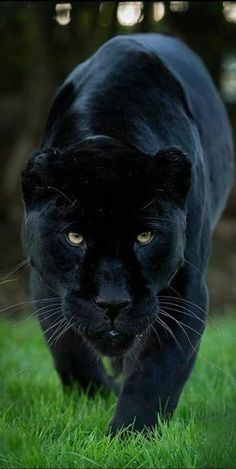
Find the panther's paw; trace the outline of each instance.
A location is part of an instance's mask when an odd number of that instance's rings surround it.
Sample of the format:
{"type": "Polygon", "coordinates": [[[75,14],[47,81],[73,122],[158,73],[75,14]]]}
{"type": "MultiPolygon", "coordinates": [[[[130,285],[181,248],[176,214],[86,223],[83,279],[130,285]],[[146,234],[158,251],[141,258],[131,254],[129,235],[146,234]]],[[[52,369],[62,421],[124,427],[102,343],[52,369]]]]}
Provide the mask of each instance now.
{"type": "Polygon", "coordinates": [[[139,417],[134,417],[132,421],[128,421],[130,420],[124,417],[122,418],[118,417],[120,416],[115,416],[113,420],[111,422],[108,429],[108,436],[109,434],[112,438],[113,437],[118,434],[122,437],[135,433],[139,433],[141,432],[146,435],[151,433],[155,428],[156,424],[156,421],[148,422],[143,419],[137,418],[139,417]]]}

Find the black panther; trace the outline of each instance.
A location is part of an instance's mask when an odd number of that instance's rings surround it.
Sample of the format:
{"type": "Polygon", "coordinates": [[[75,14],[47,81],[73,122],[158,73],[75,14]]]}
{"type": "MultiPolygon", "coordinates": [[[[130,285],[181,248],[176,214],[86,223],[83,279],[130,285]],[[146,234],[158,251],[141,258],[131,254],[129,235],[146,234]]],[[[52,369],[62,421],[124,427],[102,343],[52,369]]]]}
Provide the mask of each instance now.
{"type": "Polygon", "coordinates": [[[175,409],[182,390],[189,376],[196,358],[207,317],[208,301],[206,274],[213,230],[224,208],[233,180],[233,147],[230,127],[224,106],[202,61],[186,45],[176,38],[157,34],[137,34],[115,37],[107,42],[90,58],[75,68],[58,91],[51,108],[39,148],[30,158],[22,174],[22,186],[25,209],[24,243],[32,265],[31,281],[32,295],[40,306],[38,316],[63,385],[75,382],[91,394],[101,385],[118,393],[118,404],[109,428],[112,433],[131,424],[136,431],[155,427],[158,415],[168,420],[175,409]],[[121,389],[103,367],[101,355],[108,355],[124,374],[121,389]]]}

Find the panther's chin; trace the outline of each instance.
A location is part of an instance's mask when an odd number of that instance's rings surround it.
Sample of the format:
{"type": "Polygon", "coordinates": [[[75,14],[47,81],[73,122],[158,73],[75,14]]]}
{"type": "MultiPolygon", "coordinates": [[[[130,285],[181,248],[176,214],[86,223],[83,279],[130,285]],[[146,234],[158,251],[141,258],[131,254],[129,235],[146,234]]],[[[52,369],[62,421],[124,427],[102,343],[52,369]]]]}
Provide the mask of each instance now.
{"type": "Polygon", "coordinates": [[[135,337],[133,336],[118,332],[113,330],[107,332],[98,334],[90,335],[87,339],[96,349],[100,354],[107,356],[118,356],[124,354],[132,345],[133,341],[135,337]]]}

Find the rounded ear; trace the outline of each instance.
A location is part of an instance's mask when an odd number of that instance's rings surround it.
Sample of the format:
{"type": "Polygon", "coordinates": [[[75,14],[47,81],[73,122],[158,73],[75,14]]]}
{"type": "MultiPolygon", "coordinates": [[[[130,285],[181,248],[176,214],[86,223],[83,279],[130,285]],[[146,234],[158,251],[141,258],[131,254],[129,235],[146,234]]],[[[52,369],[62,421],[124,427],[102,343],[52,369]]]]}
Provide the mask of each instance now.
{"type": "Polygon", "coordinates": [[[184,200],[186,197],[190,187],[191,177],[191,163],[187,156],[179,149],[174,147],[159,151],[155,157],[155,165],[156,171],[155,171],[158,176],[158,188],[176,200],[184,200]]]}
{"type": "Polygon", "coordinates": [[[22,172],[21,184],[22,188],[23,197],[25,204],[27,208],[38,202],[41,202],[45,200],[48,192],[47,189],[49,182],[50,164],[51,156],[55,156],[56,151],[50,150],[44,151],[37,151],[32,154],[29,159],[25,167],[22,172]]]}

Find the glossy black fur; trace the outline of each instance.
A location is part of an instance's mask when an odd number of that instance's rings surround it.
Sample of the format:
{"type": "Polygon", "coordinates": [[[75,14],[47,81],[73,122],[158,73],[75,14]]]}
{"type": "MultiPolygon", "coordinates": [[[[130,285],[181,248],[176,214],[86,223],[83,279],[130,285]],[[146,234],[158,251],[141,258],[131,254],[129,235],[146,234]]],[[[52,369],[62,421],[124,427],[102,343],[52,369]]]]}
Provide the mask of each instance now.
{"type": "Polygon", "coordinates": [[[134,430],[155,426],[158,412],[165,419],[172,414],[194,363],[207,316],[208,300],[206,273],[213,229],[223,210],[233,179],[233,148],[230,128],[224,107],[202,62],[189,48],[175,38],[154,34],[117,37],[107,42],[89,59],[74,70],[59,90],[52,106],[40,148],[31,157],[21,177],[25,207],[25,246],[32,263],[32,292],[40,307],[39,318],[63,384],[76,381],[85,389],[93,390],[101,384],[118,392],[118,386],[104,370],[99,354],[117,356],[124,378],[111,428],[113,432],[134,422],[134,430]],[[86,243],[80,247],[70,246],[65,234],[72,229],[82,233],[86,243]],[[136,241],[137,234],[152,230],[154,237],[148,245],[141,245],[136,241]]]}

